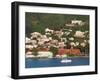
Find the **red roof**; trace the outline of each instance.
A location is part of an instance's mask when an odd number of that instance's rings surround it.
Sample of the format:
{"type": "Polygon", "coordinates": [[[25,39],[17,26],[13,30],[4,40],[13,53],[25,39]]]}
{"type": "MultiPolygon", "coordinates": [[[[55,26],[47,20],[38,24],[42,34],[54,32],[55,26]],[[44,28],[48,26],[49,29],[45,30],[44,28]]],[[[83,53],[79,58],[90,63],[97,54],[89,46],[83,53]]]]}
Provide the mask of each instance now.
{"type": "Polygon", "coordinates": [[[66,49],[62,48],[58,50],[58,54],[62,55],[63,54],[75,54],[79,55],[81,53],[80,50],[81,49],[66,49]]]}

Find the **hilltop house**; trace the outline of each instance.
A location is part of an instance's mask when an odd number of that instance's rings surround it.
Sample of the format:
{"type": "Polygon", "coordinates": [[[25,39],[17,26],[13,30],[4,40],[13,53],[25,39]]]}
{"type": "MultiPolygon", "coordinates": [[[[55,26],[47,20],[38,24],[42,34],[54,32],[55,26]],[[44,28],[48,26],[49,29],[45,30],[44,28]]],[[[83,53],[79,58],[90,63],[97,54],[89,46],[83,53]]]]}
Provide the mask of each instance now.
{"type": "Polygon", "coordinates": [[[71,20],[71,23],[64,24],[67,26],[71,27],[75,27],[76,25],[81,26],[82,26],[86,23],[81,20],[71,20]]]}
{"type": "Polygon", "coordinates": [[[85,24],[84,23],[82,20],[72,20],[71,22],[72,24],[76,24],[81,26],[85,24]]]}

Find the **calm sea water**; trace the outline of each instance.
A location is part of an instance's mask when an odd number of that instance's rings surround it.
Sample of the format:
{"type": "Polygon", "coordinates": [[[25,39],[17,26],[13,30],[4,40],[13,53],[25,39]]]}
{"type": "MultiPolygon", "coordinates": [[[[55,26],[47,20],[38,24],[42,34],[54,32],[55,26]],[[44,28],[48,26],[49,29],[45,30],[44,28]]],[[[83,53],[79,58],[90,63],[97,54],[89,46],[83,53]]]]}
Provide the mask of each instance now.
{"type": "Polygon", "coordinates": [[[25,67],[28,68],[33,68],[46,67],[53,67],[66,66],[76,66],[85,65],[89,65],[89,58],[87,57],[77,57],[73,58],[66,58],[72,60],[72,62],[65,63],[61,63],[61,60],[63,59],[59,58],[45,59],[38,59],[26,58],[25,61],[25,67]]]}

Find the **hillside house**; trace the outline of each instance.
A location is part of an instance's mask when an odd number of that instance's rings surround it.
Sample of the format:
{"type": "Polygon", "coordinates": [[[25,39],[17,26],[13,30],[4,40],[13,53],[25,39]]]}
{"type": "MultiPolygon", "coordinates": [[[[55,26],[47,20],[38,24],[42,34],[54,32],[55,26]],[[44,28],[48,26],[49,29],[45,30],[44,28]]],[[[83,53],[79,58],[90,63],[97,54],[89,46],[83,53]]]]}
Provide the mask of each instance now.
{"type": "Polygon", "coordinates": [[[72,19],[71,24],[79,25],[80,26],[84,25],[84,22],[81,20],[73,20],[72,19]]]}
{"type": "Polygon", "coordinates": [[[76,25],[81,26],[82,26],[86,23],[81,20],[71,20],[71,23],[67,23],[64,25],[71,27],[75,27],[76,25]]]}

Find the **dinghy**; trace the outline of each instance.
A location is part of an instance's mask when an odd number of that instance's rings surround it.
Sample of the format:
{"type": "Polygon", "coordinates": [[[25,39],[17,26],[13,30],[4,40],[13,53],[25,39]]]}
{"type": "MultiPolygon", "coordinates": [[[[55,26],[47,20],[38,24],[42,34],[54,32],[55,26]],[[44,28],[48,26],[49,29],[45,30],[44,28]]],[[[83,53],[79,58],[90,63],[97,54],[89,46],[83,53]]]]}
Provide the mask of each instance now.
{"type": "Polygon", "coordinates": [[[64,59],[60,61],[62,62],[60,63],[68,63],[73,61],[68,59],[64,59]]]}

